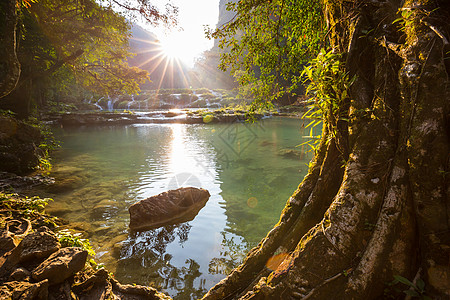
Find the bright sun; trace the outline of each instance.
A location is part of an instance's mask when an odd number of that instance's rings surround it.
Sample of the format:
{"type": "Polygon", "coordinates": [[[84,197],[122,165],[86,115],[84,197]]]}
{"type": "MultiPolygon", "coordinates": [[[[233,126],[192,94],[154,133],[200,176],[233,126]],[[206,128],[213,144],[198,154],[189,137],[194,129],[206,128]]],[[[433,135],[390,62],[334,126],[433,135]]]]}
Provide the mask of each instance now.
{"type": "Polygon", "coordinates": [[[197,51],[188,36],[185,32],[177,32],[171,34],[167,36],[162,37],[160,41],[163,54],[170,59],[178,60],[184,63],[189,65],[193,64],[194,58],[198,55],[197,51]]]}

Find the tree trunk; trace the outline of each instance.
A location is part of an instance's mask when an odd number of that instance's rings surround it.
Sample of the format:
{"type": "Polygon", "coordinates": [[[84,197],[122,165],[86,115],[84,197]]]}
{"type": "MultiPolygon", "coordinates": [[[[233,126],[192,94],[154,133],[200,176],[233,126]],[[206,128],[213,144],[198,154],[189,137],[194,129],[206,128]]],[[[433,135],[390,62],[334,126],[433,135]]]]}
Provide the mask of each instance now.
{"type": "Polygon", "coordinates": [[[251,250],[244,262],[227,277],[210,290],[202,299],[368,299],[405,297],[388,288],[396,274],[415,282],[416,287],[398,284],[398,288],[437,299],[447,299],[450,295],[450,230],[449,175],[450,167],[449,146],[450,122],[448,70],[445,65],[448,49],[450,8],[446,1],[416,0],[365,1],[361,0],[347,1],[323,0],[328,25],[330,42],[334,50],[345,54],[347,72],[357,77],[350,90],[351,99],[347,116],[348,122],[334,130],[325,124],[321,142],[308,174],[288,201],[279,221],[258,246],[251,250]],[[419,279],[425,281],[425,292],[422,291],[419,279]],[[400,13],[403,17],[402,21],[394,23],[400,13]]]}
{"type": "Polygon", "coordinates": [[[0,99],[6,96],[14,90],[18,82],[20,75],[20,64],[17,55],[17,48],[16,33],[18,18],[16,3],[16,0],[2,0],[0,4],[0,20],[1,18],[0,30],[1,34],[0,39],[0,43],[3,47],[0,47],[0,99]]]}

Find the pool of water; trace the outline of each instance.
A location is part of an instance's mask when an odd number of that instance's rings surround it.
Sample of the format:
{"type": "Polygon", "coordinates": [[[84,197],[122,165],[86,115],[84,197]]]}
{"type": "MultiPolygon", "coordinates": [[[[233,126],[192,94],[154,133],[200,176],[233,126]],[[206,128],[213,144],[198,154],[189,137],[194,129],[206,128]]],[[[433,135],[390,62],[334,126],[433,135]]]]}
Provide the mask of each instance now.
{"type": "Polygon", "coordinates": [[[265,119],[255,124],[160,124],[72,128],[61,128],[56,131],[56,136],[62,143],[62,148],[55,153],[53,175],[58,183],[45,192],[56,200],[47,207],[49,212],[70,221],[71,226],[85,230],[97,254],[96,260],[103,263],[122,282],[154,286],[176,299],[197,299],[241,262],[247,251],[258,243],[278,220],[286,201],[305,175],[311,154],[304,152],[302,147],[295,147],[304,141],[302,129],[300,120],[284,118],[265,119]],[[128,228],[129,218],[128,207],[137,201],[182,186],[196,186],[209,190],[211,198],[192,221],[141,232],[130,232],[128,228]]]}

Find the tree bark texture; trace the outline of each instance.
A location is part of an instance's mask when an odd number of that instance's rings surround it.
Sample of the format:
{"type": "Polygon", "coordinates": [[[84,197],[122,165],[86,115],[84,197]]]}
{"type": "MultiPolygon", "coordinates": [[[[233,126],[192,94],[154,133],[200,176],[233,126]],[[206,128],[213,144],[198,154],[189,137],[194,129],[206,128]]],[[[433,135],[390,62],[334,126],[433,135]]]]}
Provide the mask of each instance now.
{"type": "MultiPolygon", "coordinates": [[[[364,1],[360,0],[348,1],[324,0],[324,11],[329,27],[330,44],[336,52],[344,53],[347,72],[356,79],[350,90],[351,99],[348,105],[347,123],[334,129],[344,134],[337,134],[325,124],[321,143],[311,164],[308,174],[288,201],[279,221],[258,246],[251,250],[243,263],[205,295],[204,299],[370,299],[406,296],[387,289],[396,274],[411,280],[415,277],[425,281],[425,294],[434,299],[448,299],[450,295],[450,173],[449,141],[450,127],[448,64],[449,53],[450,9],[446,1],[416,0],[364,1]],[[280,258],[275,266],[266,263],[275,257],[280,258]],[[393,22],[401,16],[400,22],[393,22]]],[[[411,287],[405,285],[398,288],[406,290],[411,287]]]]}
{"type": "Polygon", "coordinates": [[[0,99],[12,92],[15,88],[19,80],[21,68],[17,55],[17,40],[16,33],[18,18],[18,14],[16,4],[16,0],[3,0],[0,4],[0,30],[1,34],[0,39],[0,43],[3,47],[0,47],[0,99]]]}

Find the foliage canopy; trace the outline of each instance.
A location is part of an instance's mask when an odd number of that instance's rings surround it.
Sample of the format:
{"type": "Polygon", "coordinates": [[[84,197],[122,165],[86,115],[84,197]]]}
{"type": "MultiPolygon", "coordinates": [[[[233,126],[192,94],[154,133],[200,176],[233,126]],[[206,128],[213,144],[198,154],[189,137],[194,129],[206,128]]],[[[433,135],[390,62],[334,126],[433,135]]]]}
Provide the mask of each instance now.
{"type": "Polygon", "coordinates": [[[139,89],[139,83],[148,79],[148,72],[128,66],[127,59],[133,55],[129,52],[130,22],[139,18],[153,25],[176,26],[178,9],[168,3],[164,11],[153,5],[153,1],[143,0],[132,1],[122,0],[39,0],[8,0],[0,5],[0,15],[11,21],[5,25],[0,24],[0,43],[6,46],[1,49],[4,53],[0,59],[2,83],[8,85],[7,90],[1,92],[0,97],[10,95],[5,108],[9,109],[16,106],[27,107],[18,109],[26,114],[30,114],[30,108],[33,104],[42,105],[48,100],[70,97],[84,98],[86,92],[108,95],[126,93],[136,93],[139,89]]]}
{"type": "Polygon", "coordinates": [[[318,53],[323,46],[323,38],[325,31],[325,23],[323,17],[321,1],[299,0],[295,1],[279,0],[268,1],[254,0],[243,0],[236,2],[227,3],[227,9],[235,12],[235,17],[229,22],[217,29],[208,31],[208,36],[219,40],[219,47],[227,50],[222,54],[220,68],[224,70],[230,69],[241,85],[248,88],[255,98],[257,105],[265,105],[274,100],[278,99],[287,93],[294,94],[301,86],[300,74],[305,64],[318,53]]]}
{"type": "Polygon", "coordinates": [[[42,77],[42,74],[48,75],[49,83],[62,91],[68,88],[67,83],[75,82],[95,92],[102,93],[132,92],[138,90],[138,83],[146,79],[147,73],[135,68],[130,68],[126,62],[126,58],[130,55],[128,47],[129,25],[124,18],[109,7],[104,7],[93,1],[85,1],[81,6],[79,1],[55,1],[43,0],[31,5],[23,11],[21,42],[19,49],[19,56],[23,66],[33,70],[27,76],[31,78],[42,77]]]}

